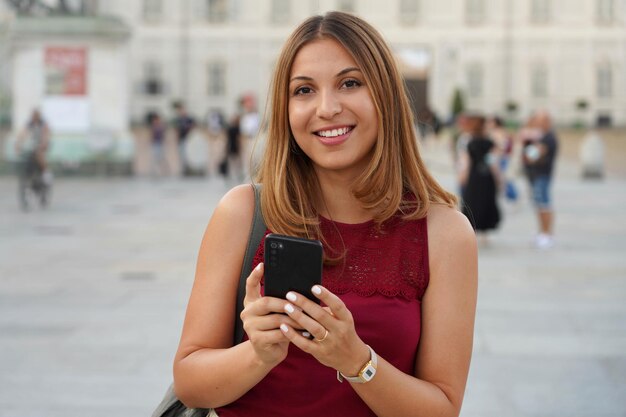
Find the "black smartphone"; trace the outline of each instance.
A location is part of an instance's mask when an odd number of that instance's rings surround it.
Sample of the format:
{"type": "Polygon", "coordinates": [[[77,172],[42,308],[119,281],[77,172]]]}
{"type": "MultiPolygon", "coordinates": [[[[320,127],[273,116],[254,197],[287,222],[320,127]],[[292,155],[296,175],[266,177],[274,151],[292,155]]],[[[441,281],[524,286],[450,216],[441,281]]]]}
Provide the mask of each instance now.
{"type": "Polygon", "coordinates": [[[323,249],[320,241],[302,238],[273,234],[268,234],[264,241],[264,295],[280,298],[285,298],[288,291],[295,291],[318,303],[318,299],[311,294],[311,287],[322,282],[323,249]]]}

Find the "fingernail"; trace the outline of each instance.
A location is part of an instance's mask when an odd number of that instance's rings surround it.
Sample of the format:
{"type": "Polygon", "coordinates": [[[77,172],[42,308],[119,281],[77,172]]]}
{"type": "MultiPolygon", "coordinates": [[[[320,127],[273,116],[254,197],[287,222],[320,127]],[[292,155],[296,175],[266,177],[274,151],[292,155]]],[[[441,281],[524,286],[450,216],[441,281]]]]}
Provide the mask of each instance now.
{"type": "Polygon", "coordinates": [[[322,292],[322,288],[316,285],[312,287],[312,292],[316,295],[320,295],[322,292]]]}
{"type": "Polygon", "coordinates": [[[286,333],[288,332],[288,328],[286,324],[281,324],[280,326],[281,332],[282,330],[285,334],[286,333]]]}
{"type": "Polygon", "coordinates": [[[259,263],[255,268],[256,271],[260,271],[261,267],[262,267],[262,263],[259,263]]]}
{"type": "Polygon", "coordinates": [[[296,295],[294,293],[290,292],[288,292],[286,296],[286,298],[290,301],[295,302],[297,299],[296,295]]]}
{"type": "Polygon", "coordinates": [[[293,313],[295,311],[293,306],[290,304],[286,304],[284,308],[288,313],[293,313]]]}

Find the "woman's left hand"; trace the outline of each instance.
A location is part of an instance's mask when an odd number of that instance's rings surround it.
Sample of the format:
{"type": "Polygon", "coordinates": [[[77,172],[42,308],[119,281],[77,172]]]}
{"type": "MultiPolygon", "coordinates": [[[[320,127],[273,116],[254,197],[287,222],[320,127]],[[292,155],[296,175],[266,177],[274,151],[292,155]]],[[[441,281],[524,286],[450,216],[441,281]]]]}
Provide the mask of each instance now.
{"type": "Polygon", "coordinates": [[[300,294],[293,292],[287,293],[287,299],[291,302],[285,306],[285,312],[304,329],[314,336],[312,340],[303,336],[300,332],[283,323],[280,328],[288,339],[299,348],[315,357],[322,364],[340,371],[343,375],[352,376],[357,375],[363,365],[371,356],[366,344],[359,337],[356,332],[352,315],[340,298],[323,287],[316,284],[311,292],[328,307],[322,307],[300,294]]]}

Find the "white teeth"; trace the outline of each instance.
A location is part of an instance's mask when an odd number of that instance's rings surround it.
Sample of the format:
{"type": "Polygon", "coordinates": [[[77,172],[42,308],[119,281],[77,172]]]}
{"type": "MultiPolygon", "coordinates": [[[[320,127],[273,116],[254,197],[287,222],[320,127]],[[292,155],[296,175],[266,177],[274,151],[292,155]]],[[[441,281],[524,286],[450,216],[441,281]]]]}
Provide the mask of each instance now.
{"type": "Polygon", "coordinates": [[[318,133],[319,136],[330,138],[328,137],[335,137],[346,134],[350,129],[351,128],[345,127],[343,128],[330,130],[320,131],[318,133]]]}

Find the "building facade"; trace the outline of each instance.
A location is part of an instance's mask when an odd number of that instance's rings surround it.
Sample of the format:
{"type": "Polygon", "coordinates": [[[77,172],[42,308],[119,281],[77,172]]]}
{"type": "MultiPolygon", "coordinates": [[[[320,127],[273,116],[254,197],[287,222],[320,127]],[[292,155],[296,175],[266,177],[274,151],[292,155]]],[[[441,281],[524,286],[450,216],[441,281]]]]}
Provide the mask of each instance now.
{"type": "Polygon", "coordinates": [[[450,117],[452,98],[456,89],[463,94],[466,109],[503,115],[521,120],[537,108],[549,109],[559,124],[570,125],[576,121],[618,126],[626,126],[626,0],[261,0],[90,0],[92,13],[119,17],[131,28],[128,79],[131,120],[139,123],[150,110],[170,115],[172,101],[183,100],[194,115],[201,117],[211,109],[219,109],[228,115],[236,111],[240,97],[251,93],[257,96],[262,111],[274,63],[284,40],[297,24],[308,16],[331,10],[344,10],[361,16],[377,27],[393,47],[417,108],[427,105],[444,118],[450,117]]]}

